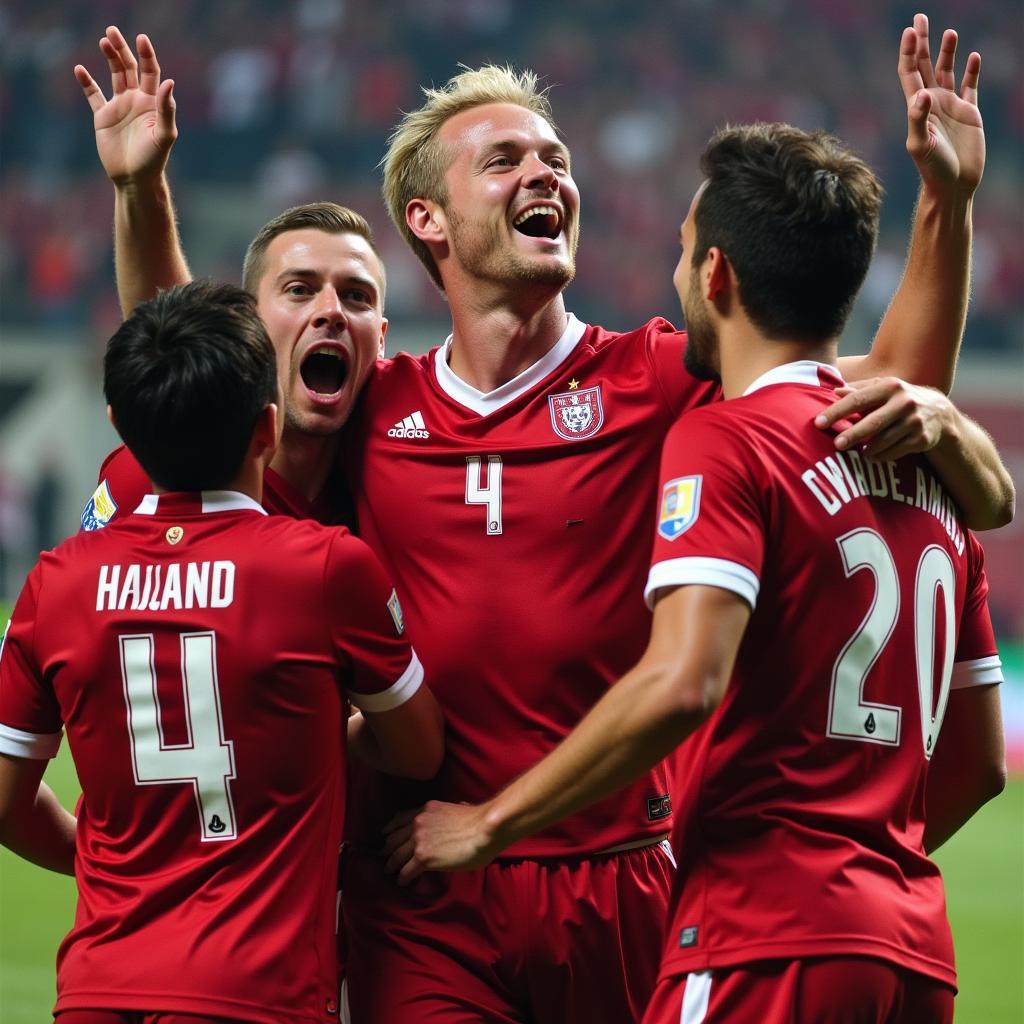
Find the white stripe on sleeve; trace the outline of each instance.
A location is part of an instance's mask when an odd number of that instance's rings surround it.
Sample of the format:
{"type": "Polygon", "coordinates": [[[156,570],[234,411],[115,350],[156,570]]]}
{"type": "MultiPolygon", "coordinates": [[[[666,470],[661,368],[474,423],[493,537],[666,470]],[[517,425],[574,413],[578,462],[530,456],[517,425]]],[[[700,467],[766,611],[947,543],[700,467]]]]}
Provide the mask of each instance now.
{"type": "Polygon", "coordinates": [[[985,658],[959,662],[954,663],[951,681],[951,689],[960,689],[974,686],[998,684],[1003,682],[1002,666],[999,656],[990,656],[985,658]]]}
{"type": "Polygon", "coordinates": [[[56,756],[62,739],[63,731],[52,734],[36,734],[20,730],[0,723],[0,753],[15,757],[39,760],[50,759],[56,756]]]}
{"type": "Polygon", "coordinates": [[[754,609],[759,589],[759,578],[746,566],[728,560],[708,557],[689,556],[657,562],[651,567],[644,594],[648,607],[653,609],[653,596],[657,590],[664,587],[694,584],[714,586],[734,592],[754,609]]]}
{"type": "Polygon", "coordinates": [[[387,689],[379,693],[367,694],[349,692],[350,701],[362,711],[379,712],[391,710],[401,705],[411,698],[419,688],[424,678],[423,668],[414,650],[409,665],[398,680],[387,689]]]}

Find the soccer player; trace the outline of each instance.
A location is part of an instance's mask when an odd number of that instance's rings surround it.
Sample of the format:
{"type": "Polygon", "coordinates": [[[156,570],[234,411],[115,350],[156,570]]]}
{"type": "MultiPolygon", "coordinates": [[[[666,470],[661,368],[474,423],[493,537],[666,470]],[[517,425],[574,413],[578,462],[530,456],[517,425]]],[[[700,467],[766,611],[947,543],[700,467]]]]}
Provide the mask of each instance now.
{"type": "MultiPolygon", "coordinates": [[[[363,382],[383,353],[387,322],[383,315],[385,275],[367,220],[353,210],[324,201],[291,208],[261,227],[247,250],[243,267],[243,286],[253,294],[276,351],[285,400],[283,436],[264,480],[264,503],[269,511],[328,523],[351,522],[350,500],[342,482],[329,474],[337,455],[340,428],[347,419],[363,382]]],[[[147,36],[139,36],[137,62],[120,32],[111,26],[99,44],[111,69],[111,95],[109,100],[82,64],[74,69],[94,115],[97,149],[105,170],[115,186],[116,264],[119,292],[125,316],[159,289],[189,281],[190,274],[174,230],[174,212],[164,170],[176,134],[172,79],[162,82],[155,52],[147,36]]],[[[135,507],[149,489],[148,480],[131,453],[123,446],[110,454],[101,469],[99,485],[83,511],[83,528],[93,530],[135,507]]]]}
{"type": "MultiPolygon", "coordinates": [[[[454,336],[433,354],[378,364],[349,431],[347,461],[363,534],[400,581],[410,627],[449,717],[448,761],[432,791],[405,792],[379,776],[355,778],[345,896],[352,1018],[364,1022],[406,1020],[634,1020],[652,991],[672,865],[662,841],[672,822],[667,773],[661,768],[588,813],[510,851],[507,859],[481,873],[442,878],[410,900],[385,874],[378,854],[381,827],[397,807],[418,805],[431,792],[453,799],[483,799],[552,748],[640,654],[650,620],[640,595],[647,563],[634,538],[653,498],[661,440],[677,414],[718,394],[680,370],[685,338],[660,319],[624,336],[585,326],[566,314],[560,294],[572,273],[579,199],[547,106],[530,79],[492,70],[460,76],[405,120],[389,150],[384,186],[394,218],[445,289],[453,314],[454,336]],[[566,926],[542,928],[530,909],[540,904],[566,926]]],[[[984,141],[975,105],[933,84],[909,118],[926,182],[909,273],[868,360],[849,363],[851,374],[901,373],[928,383],[947,386],[962,322],[970,195],[980,176],[984,141]]],[[[883,381],[841,399],[841,411],[869,396],[880,409],[840,436],[855,445],[876,434],[879,445],[937,443],[934,459],[960,449],[965,426],[942,395],[917,391],[928,427],[879,427],[908,393],[883,381]]],[[[989,518],[1005,478],[986,464],[955,490],[972,513],[989,518]]],[[[903,78],[908,91],[928,63],[926,29],[904,39],[903,78]]],[[[967,447],[978,453],[986,442],[975,436],[967,447]]]]}
{"type": "Polygon", "coordinates": [[[232,1021],[277,1024],[336,1020],[335,913],[336,858],[345,810],[344,702],[356,704],[352,743],[380,769],[423,779],[437,771],[443,750],[441,716],[406,637],[399,601],[374,555],[346,530],[268,516],[259,504],[263,473],[278,440],[280,396],[272,346],[247,292],[201,282],[162,294],[139,307],[110,340],[103,371],[111,419],[158,489],[136,514],[125,516],[99,533],[82,533],[41,558],[16,605],[0,659],[0,839],[16,853],[76,876],[80,895],[75,923],[58,954],[56,1018],[63,1024],[109,1024],[232,1021]],[[83,792],[77,823],[45,794],[36,799],[46,760],[55,754],[65,728],[83,792]]]}
{"type": "Polygon", "coordinates": [[[680,859],[658,988],[644,1022],[728,1021],[732,1024],[845,1019],[894,1024],[952,1020],[955,974],[940,873],[926,855],[1004,785],[1005,773],[997,687],[1002,676],[987,609],[982,553],[933,470],[919,457],[878,460],[836,450],[814,423],[840,386],[836,343],[875,248],[882,188],[867,166],[828,135],[765,124],[721,130],[701,159],[705,179],[681,228],[682,255],[674,277],[689,330],[686,370],[701,379],[720,380],[726,401],[689,412],[670,430],[664,446],[654,551],[644,593],[655,612],[646,652],[554,753],[492,800],[477,807],[429,804],[415,824],[392,833],[393,863],[408,881],[424,869],[483,865],[502,849],[627,783],[690,737],[676,761],[674,846],[680,859]]]}

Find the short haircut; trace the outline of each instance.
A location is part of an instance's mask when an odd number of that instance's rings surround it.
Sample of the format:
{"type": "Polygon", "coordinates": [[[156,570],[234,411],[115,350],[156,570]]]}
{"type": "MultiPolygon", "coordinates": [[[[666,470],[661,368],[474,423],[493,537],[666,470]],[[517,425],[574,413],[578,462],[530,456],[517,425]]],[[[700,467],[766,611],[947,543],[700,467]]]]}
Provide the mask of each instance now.
{"type": "Polygon", "coordinates": [[[352,233],[365,239],[377,258],[381,271],[381,305],[384,300],[385,273],[383,261],[376,249],[372,229],[364,217],[352,209],[329,202],[315,202],[290,208],[268,222],[259,230],[247,249],[243,263],[243,287],[253,295],[257,294],[260,281],[265,271],[265,260],[267,249],[274,238],[285,232],[306,229],[318,230],[328,234],[352,233]]]}
{"type": "Polygon", "coordinates": [[[117,431],[152,480],[164,489],[179,491],[221,490],[238,475],[259,417],[268,404],[278,401],[275,353],[251,294],[233,286],[203,280],[162,292],[138,307],[109,340],[104,361],[104,390],[117,431]]]}
{"type": "Polygon", "coordinates": [[[712,246],[720,248],[731,263],[739,280],[739,300],[753,323],[768,338],[820,339],[837,336],[844,326],[875,249],[883,189],[872,170],[837,139],[821,131],[807,132],[789,125],[761,123],[721,129],[713,135],[700,161],[706,182],[695,211],[696,242],[691,265],[697,268],[712,246]]]}
{"type": "Polygon", "coordinates": [[[510,67],[486,65],[476,70],[467,68],[439,88],[422,88],[427,101],[419,108],[404,115],[390,137],[382,164],[384,172],[383,194],[391,219],[439,288],[443,289],[439,271],[427,245],[415,236],[406,222],[405,209],[412,199],[425,198],[445,206],[449,201],[444,177],[454,155],[437,140],[438,132],[446,121],[465,110],[493,103],[505,103],[520,106],[542,117],[556,130],[546,89],[538,89],[537,74],[529,70],[517,71],[510,67]]]}

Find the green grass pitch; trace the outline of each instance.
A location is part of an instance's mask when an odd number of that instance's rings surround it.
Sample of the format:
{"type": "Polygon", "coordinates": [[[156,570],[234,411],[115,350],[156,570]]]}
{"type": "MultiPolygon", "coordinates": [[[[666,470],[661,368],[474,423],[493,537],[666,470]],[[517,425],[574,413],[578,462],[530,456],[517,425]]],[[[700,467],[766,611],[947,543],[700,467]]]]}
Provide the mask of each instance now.
{"type": "MultiPolygon", "coordinates": [[[[956,941],[961,991],[957,1006],[957,1024],[1019,1024],[1024,1018],[1024,982],[1020,968],[1024,961],[1024,779],[1014,779],[1001,797],[991,803],[941,851],[938,858],[946,877],[949,907],[956,941]]],[[[73,880],[43,871],[0,849],[0,1019],[7,1024],[39,1024],[49,1020],[54,996],[54,958],[58,943],[72,921],[75,894],[73,880]]],[[[77,798],[77,785],[66,747],[45,776],[68,807],[77,798]]]]}

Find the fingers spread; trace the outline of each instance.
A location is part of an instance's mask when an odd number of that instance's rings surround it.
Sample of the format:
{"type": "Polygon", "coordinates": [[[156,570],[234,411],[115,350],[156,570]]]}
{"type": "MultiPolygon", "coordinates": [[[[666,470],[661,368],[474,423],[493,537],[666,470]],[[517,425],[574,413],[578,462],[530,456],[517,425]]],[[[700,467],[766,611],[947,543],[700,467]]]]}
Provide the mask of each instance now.
{"type": "Polygon", "coordinates": [[[96,112],[104,105],[106,101],[101,89],[84,66],[76,65],[74,69],[75,76],[83,90],[84,95],[92,111],[96,112]]]}
{"type": "Polygon", "coordinates": [[[139,87],[137,62],[121,32],[114,26],[109,26],[106,33],[106,39],[114,50],[119,61],[124,75],[124,87],[130,89],[139,87]]]}
{"type": "Polygon", "coordinates": [[[916,14],[914,20],[914,28],[917,39],[917,64],[926,88],[934,88],[938,84],[935,77],[930,57],[928,19],[924,14],[916,14]]]}
{"type": "Polygon", "coordinates": [[[914,29],[909,27],[904,30],[901,40],[900,51],[898,63],[898,73],[904,93],[908,103],[917,92],[924,88],[923,78],[918,67],[917,54],[917,36],[914,29]]]}
{"type": "Polygon", "coordinates": [[[137,46],[139,58],[139,83],[143,91],[150,94],[156,94],[160,83],[160,69],[152,43],[146,35],[140,34],[137,38],[137,46]]]}
{"type": "Polygon", "coordinates": [[[961,96],[967,102],[977,105],[978,101],[978,88],[981,66],[981,55],[975,51],[968,56],[962,83],[961,96]]]}
{"type": "Polygon", "coordinates": [[[939,86],[951,90],[955,89],[955,76],[954,72],[955,56],[958,41],[957,34],[953,29],[947,29],[943,34],[939,52],[935,65],[936,80],[939,86]]]}

